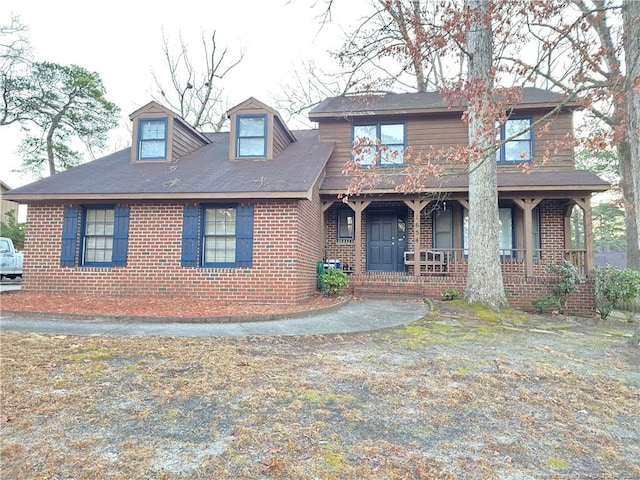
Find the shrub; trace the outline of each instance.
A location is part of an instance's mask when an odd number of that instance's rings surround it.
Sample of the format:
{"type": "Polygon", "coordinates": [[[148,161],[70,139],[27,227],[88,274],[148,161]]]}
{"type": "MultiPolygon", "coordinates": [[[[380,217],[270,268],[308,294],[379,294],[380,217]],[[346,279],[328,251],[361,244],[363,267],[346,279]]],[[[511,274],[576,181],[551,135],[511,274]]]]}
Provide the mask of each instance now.
{"type": "Polygon", "coordinates": [[[338,269],[331,267],[325,269],[325,271],[318,276],[320,288],[326,296],[330,296],[332,294],[342,295],[345,289],[348,285],[348,277],[346,273],[338,269]]]}
{"type": "Polygon", "coordinates": [[[579,273],[576,267],[570,261],[563,260],[558,264],[547,265],[547,271],[555,275],[554,280],[546,282],[546,286],[550,290],[550,294],[540,299],[532,301],[533,306],[540,310],[540,306],[550,309],[556,306],[561,313],[565,313],[566,304],[571,293],[578,292],[578,283],[584,283],[584,279],[579,273]]]}
{"type": "Polygon", "coordinates": [[[560,311],[562,308],[562,306],[557,298],[552,295],[548,295],[540,299],[536,299],[532,301],[533,307],[537,309],[540,313],[555,311],[560,311]]]}
{"type": "Polygon", "coordinates": [[[595,280],[595,296],[596,310],[602,319],[606,319],[614,308],[620,303],[628,303],[640,296],[640,272],[629,269],[619,269],[611,266],[595,267],[592,272],[595,280]]]}
{"type": "Polygon", "coordinates": [[[462,298],[461,297],[461,293],[454,289],[448,289],[441,292],[441,297],[445,300],[454,300],[462,298]]]}

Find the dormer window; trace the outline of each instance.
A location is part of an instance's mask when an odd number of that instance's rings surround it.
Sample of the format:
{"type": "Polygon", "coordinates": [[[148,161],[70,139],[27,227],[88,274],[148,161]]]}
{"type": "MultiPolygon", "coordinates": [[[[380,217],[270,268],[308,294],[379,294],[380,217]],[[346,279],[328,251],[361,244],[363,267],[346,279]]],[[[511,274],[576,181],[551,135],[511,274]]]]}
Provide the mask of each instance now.
{"type": "Polygon", "coordinates": [[[167,146],[167,118],[145,119],[139,119],[139,127],[138,132],[139,136],[138,147],[138,160],[163,160],[166,158],[167,146]]]}
{"type": "Polygon", "coordinates": [[[237,134],[236,157],[266,157],[267,151],[267,115],[237,115],[237,134]]]}

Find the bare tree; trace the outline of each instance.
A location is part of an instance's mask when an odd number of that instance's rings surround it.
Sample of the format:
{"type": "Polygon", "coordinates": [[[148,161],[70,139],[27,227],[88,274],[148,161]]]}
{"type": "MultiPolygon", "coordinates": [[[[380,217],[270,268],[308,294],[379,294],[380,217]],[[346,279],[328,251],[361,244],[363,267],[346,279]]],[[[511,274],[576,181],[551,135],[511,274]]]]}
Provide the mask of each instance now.
{"type": "Polygon", "coordinates": [[[17,16],[12,16],[8,25],[0,25],[0,126],[18,123],[28,118],[28,103],[26,99],[28,95],[28,83],[27,78],[32,57],[30,44],[27,36],[28,30],[17,16]]]}
{"type": "Polygon", "coordinates": [[[163,51],[170,79],[170,86],[165,87],[154,71],[154,77],[158,96],[153,95],[155,100],[180,113],[181,117],[198,129],[210,129],[217,132],[222,129],[226,121],[226,114],[227,106],[223,96],[224,91],[220,83],[228,73],[240,64],[244,57],[244,52],[240,51],[233,59],[229,58],[228,48],[221,48],[217,43],[215,30],[208,38],[203,32],[201,36],[201,64],[194,61],[191,50],[180,32],[178,52],[174,53],[170,45],[169,38],[163,31],[163,51]]]}
{"type": "Polygon", "coordinates": [[[595,118],[594,127],[583,135],[584,144],[592,150],[600,150],[611,146],[615,149],[617,162],[615,166],[618,172],[621,193],[624,200],[628,266],[640,270],[640,259],[639,236],[635,213],[640,207],[635,198],[632,181],[630,137],[627,128],[626,100],[631,78],[625,71],[638,62],[638,52],[624,51],[623,44],[621,4],[619,0],[572,0],[566,4],[551,2],[543,13],[534,11],[528,12],[526,19],[527,32],[534,47],[528,50],[533,53],[527,57],[506,55],[505,60],[522,69],[540,86],[550,87],[575,97],[584,103],[588,117],[595,118]],[[603,133],[603,123],[609,131],[603,133]]]}

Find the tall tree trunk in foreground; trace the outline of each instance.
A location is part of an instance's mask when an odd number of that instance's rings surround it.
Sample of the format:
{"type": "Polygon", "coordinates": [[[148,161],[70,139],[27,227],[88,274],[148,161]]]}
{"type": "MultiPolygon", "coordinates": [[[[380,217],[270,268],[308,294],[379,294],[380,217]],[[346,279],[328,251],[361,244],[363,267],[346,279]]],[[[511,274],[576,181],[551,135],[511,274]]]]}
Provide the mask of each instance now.
{"type": "Polygon", "coordinates": [[[487,0],[466,0],[465,5],[472,11],[478,11],[467,34],[468,74],[468,86],[476,92],[470,100],[468,113],[469,133],[469,142],[471,149],[483,149],[480,157],[469,160],[469,212],[470,228],[468,273],[465,297],[468,302],[485,304],[498,309],[507,303],[504,290],[499,251],[499,225],[497,179],[497,168],[494,150],[491,146],[495,138],[495,129],[487,122],[487,109],[491,109],[492,95],[491,90],[493,83],[490,72],[492,65],[492,34],[490,22],[487,15],[487,0]]]}
{"type": "Polygon", "coordinates": [[[640,225],[640,178],[640,57],[640,3],[636,0],[624,0],[623,5],[623,26],[625,35],[624,42],[624,48],[627,71],[627,83],[626,102],[627,124],[630,152],[631,176],[635,201],[635,213],[636,225],[640,225]]]}
{"type": "Polygon", "coordinates": [[[627,259],[627,267],[636,270],[640,270],[640,244],[636,222],[635,201],[633,183],[632,164],[629,140],[623,140],[618,144],[616,148],[618,159],[618,172],[620,176],[620,187],[624,204],[627,259]]]}

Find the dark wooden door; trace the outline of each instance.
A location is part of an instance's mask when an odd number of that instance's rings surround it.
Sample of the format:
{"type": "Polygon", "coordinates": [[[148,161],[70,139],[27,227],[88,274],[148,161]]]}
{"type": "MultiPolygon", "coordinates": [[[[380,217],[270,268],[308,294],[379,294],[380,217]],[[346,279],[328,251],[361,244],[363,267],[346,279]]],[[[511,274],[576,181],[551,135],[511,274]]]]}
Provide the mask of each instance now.
{"type": "Polygon", "coordinates": [[[404,217],[396,212],[371,212],[367,218],[367,271],[404,271],[403,258],[403,253],[405,249],[406,239],[406,221],[404,217]]]}

